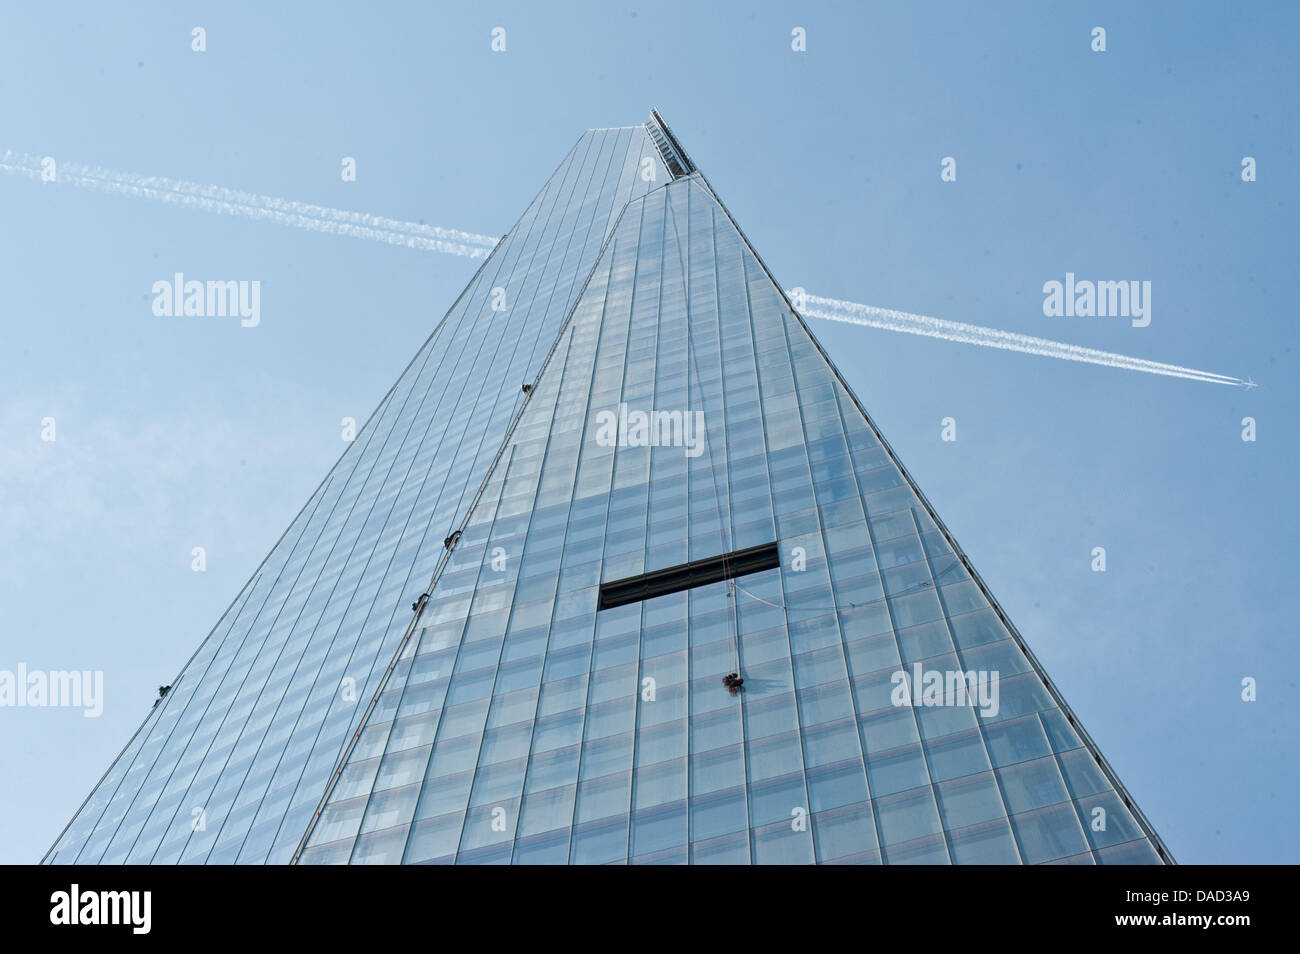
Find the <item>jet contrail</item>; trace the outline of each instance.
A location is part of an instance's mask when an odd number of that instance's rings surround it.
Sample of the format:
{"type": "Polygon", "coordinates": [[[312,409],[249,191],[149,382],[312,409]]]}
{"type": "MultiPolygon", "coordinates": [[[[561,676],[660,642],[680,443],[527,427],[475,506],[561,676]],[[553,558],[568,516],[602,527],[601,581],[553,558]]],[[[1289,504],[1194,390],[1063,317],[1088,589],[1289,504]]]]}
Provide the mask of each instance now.
{"type": "MultiPolygon", "coordinates": [[[[44,181],[146,199],[219,214],[234,215],[308,230],[372,240],[413,249],[459,255],[477,259],[485,258],[499,241],[497,237],[426,225],[180,180],[115,171],[59,160],[47,171],[47,157],[5,151],[0,157],[0,171],[44,181]]],[[[958,342],[1154,374],[1234,386],[1255,387],[1253,381],[1005,331],[808,294],[797,288],[790,295],[801,315],[958,342]]]]}
{"type": "Polygon", "coordinates": [[[114,194],[143,198],[220,214],[240,216],[320,232],[374,240],[410,248],[484,259],[496,244],[496,237],[408,222],[180,180],[127,173],[56,160],[49,175],[45,171],[45,158],[6,151],[0,158],[0,171],[114,194]]]}
{"type": "Polygon", "coordinates": [[[817,296],[796,289],[791,292],[791,298],[802,315],[965,343],[1155,374],[1228,385],[1254,387],[1253,382],[1234,377],[995,329],[817,296]]]}

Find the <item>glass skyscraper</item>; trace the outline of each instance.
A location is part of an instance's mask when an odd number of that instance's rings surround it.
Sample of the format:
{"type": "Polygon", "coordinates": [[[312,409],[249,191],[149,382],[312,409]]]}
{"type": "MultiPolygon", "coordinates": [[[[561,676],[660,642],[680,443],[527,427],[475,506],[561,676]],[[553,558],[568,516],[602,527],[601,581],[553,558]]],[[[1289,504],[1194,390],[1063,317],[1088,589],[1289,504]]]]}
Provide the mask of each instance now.
{"type": "Polygon", "coordinates": [[[49,863],[1159,863],[1173,860],[722,204],[657,113],[645,125],[587,131],[498,245],[48,853],[49,863]]]}

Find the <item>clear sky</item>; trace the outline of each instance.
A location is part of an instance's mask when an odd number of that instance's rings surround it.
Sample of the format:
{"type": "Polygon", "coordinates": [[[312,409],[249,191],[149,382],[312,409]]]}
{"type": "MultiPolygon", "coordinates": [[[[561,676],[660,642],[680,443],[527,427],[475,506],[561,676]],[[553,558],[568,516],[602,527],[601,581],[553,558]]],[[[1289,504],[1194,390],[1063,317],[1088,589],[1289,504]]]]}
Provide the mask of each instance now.
{"type": "MultiPolygon", "coordinates": [[[[1300,9],[1288,3],[696,3],[348,4],[26,4],[7,7],[0,33],[0,150],[189,180],[492,235],[506,231],[585,128],[640,123],[656,105],[785,287],[1255,379],[1255,391],[1173,379],[819,321],[811,326],[1176,857],[1183,862],[1300,862],[1297,532],[1296,217],[1300,9]],[[1151,281],[1151,322],[1043,316],[1043,283],[1079,279],[1151,281]],[[957,181],[940,181],[942,158],[956,158],[957,181]],[[342,157],[356,158],[357,181],[341,181],[342,157]],[[1257,182],[1241,181],[1244,156],[1257,159],[1257,182]],[[955,418],[957,441],[941,441],[942,418],[955,418]],[[1106,52],[1091,50],[1093,27],[1106,28],[1106,52]],[[1106,548],[1107,572],[1093,572],[1093,547],[1106,548]],[[1242,441],[1242,418],[1256,419],[1257,441],[1242,441]],[[506,28],[506,51],[490,50],[495,26],[506,28]],[[1241,701],[1244,678],[1257,680],[1257,701],[1241,701]],[[191,50],[193,27],[206,30],[206,52],[191,50]],[[791,50],[793,28],[806,29],[806,52],[791,50]]],[[[76,709],[0,708],[0,861],[37,861],[344,448],[340,419],[365,419],[475,270],[475,261],[0,175],[0,670],[103,670],[103,715],[87,719],[76,709]],[[261,281],[261,323],[154,316],[152,286],[179,271],[191,278],[261,281]],[[190,569],[196,546],[207,550],[206,572],[190,569]],[[56,441],[41,440],[45,417],[55,418],[56,441]]]]}

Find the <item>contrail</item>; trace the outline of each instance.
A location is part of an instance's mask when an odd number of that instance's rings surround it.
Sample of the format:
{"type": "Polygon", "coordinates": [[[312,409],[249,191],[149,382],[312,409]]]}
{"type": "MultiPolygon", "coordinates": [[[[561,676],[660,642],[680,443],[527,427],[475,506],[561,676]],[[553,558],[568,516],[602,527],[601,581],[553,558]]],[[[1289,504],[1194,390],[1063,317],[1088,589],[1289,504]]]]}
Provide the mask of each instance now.
{"type": "MultiPolygon", "coordinates": [[[[56,160],[51,176],[45,172],[45,157],[7,151],[0,156],[0,171],[36,179],[222,214],[239,216],[308,230],[372,240],[413,249],[459,255],[476,259],[486,258],[498,241],[497,237],[371,215],[175,179],[115,171],[56,160]]],[[[1234,386],[1255,387],[1253,381],[980,326],[807,294],[796,288],[790,295],[802,316],[843,322],[952,341],[1141,372],[1234,386]]]]}
{"type": "Polygon", "coordinates": [[[1234,377],[995,329],[817,296],[795,289],[790,297],[802,315],[936,338],[951,341],[1142,372],[1226,385],[1253,387],[1253,382],[1234,377]]]}
{"type": "MultiPolygon", "coordinates": [[[[486,257],[498,241],[496,237],[402,221],[181,180],[139,175],[55,160],[51,182],[151,200],[204,211],[237,216],[331,234],[374,240],[410,248],[459,255],[477,259],[486,257]]],[[[0,171],[45,181],[43,157],[6,151],[0,158],[0,171]]]]}

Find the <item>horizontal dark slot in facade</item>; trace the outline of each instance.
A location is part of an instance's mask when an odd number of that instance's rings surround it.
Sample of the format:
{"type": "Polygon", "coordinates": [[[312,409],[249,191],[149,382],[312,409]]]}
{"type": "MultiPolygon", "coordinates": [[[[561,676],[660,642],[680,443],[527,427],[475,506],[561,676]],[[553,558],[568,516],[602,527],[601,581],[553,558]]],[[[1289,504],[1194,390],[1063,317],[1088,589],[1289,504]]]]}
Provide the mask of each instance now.
{"type": "Polygon", "coordinates": [[[778,567],[780,563],[778,544],[773,542],[689,562],[684,564],[602,584],[600,588],[598,610],[607,609],[778,567]]]}

